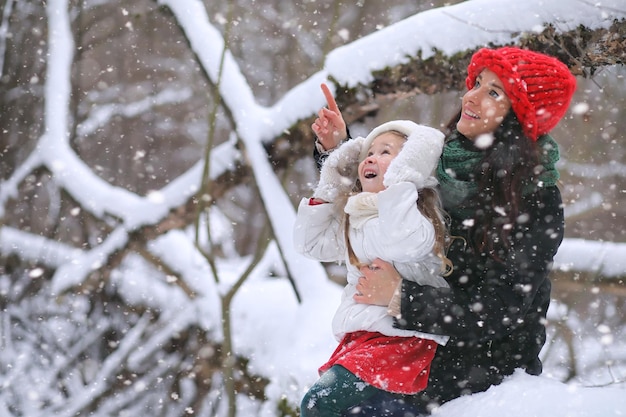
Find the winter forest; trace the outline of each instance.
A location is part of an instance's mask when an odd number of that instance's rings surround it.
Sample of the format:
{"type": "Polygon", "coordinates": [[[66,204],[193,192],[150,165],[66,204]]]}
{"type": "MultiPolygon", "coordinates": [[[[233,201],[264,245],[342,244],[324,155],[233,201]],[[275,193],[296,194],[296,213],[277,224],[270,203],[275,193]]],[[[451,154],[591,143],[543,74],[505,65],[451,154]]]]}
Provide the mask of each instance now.
{"type": "Polygon", "coordinates": [[[344,280],[342,265],[316,263],[294,253],[291,231],[298,201],[311,193],[319,175],[312,157],[313,135],[309,125],[325,102],[319,86],[323,81],[330,85],[355,136],[384,121],[400,117],[441,128],[455,112],[464,89],[465,68],[472,53],[482,46],[518,45],[558,56],[578,78],[578,89],[566,117],[552,133],[560,147],[560,187],[565,201],[566,235],[552,270],[552,301],[548,316],[549,339],[542,353],[544,372],[539,378],[517,373],[490,391],[450,402],[433,413],[439,416],[626,416],[626,229],[626,137],[626,2],[622,0],[483,0],[453,1],[225,0],[0,0],[0,417],[75,416],[217,416],[298,416],[300,399],[335,346],[330,324],[344,280]]]}

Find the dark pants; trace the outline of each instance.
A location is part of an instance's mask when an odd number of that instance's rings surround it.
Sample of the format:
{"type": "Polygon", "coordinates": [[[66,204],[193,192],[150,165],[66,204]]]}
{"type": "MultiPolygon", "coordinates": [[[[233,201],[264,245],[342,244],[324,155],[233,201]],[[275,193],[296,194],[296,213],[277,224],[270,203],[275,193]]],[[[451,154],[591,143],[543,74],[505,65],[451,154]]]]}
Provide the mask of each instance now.
{"type": "Polygon", "coordinates": [[[403,400],[403,396],[390,393],[369,385],[341,366],[335,365],[322,375],[318,381],[311,387],[304,397],[301,404],[301,417],[418,417],[427,415],[416,411],[413,406],[403,400]]]}
{"type": "Polygon", "coordinates": [[[421,409],[407,400],[405,396],[391,393],[379,390],[380,391],[357,406],[342,414],[342,417],[425,417],[430,414],[426,411],[421,409]]]}

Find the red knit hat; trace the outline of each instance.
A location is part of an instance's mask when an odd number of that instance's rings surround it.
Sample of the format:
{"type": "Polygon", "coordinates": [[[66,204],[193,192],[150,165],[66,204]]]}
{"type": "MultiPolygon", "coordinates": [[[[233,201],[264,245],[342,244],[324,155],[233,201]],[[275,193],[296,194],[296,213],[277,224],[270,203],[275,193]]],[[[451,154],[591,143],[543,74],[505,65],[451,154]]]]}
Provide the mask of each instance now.
{"type": "Polygon", "coordinates": [[[469,90],[473,88],[477,77],[483,69],[488,68],[496,74],[503,84],[504,90],[512,104],[512,108],[523,128],[525,134],[535,142],[539,136],[547,133],[554,128],[566,112],[576,87],[576,80],[567,67],[557,59],[544,54],[512,47],[505,47],[497,49],[480,49],[474,54],[468,67],[468,75],[466,79],[466,84],[469,90]]]}

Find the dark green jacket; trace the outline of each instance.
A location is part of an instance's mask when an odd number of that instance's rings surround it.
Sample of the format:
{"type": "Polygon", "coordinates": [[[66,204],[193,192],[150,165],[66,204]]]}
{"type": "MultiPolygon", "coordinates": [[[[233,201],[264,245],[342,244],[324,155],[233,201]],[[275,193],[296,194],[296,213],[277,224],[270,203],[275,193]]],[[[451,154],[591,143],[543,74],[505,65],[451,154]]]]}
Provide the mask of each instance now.
{"type": "MultiPolygon", "coordinates": [[[[542,368],[539,353],[545,342],[545,319],[550,299],[551,284],[548,277],[551,264],[563,237],[564,223],[561,195],[557,187],[548,187],[525,197],[527,221],[518,225],[514,233],[513,246],[505,262],[499,263],[488,257],[474,255],[461,239],[455,239],[447,255],[455,266],[453,272],[447,279],[450,289],[425,287],[403,279],[402,300],[402,320],[397,323],[399,327],[452,336],[447,345],[439,347],[432,365],[428,386],[419,396],[421,402],[445,402],[462,395],[486,390],[489,386],[500,383],[504,376],[512,374],[515,368],[521,368],[534,375],[541,374],[542,368]]],[[[465,237],[466,233],[462,227],[463,219],[451,218],[451,235],[465,237]]]]}

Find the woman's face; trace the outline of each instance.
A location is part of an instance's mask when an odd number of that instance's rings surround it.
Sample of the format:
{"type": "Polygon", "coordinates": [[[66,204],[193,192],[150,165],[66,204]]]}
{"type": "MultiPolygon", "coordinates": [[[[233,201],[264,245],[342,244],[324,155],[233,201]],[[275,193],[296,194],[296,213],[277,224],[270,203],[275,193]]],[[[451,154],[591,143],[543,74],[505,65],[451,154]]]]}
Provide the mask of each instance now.
{"type": "Polygon", "coordinates": [[[372,142],[365,159],[358,165],[358,172],[363,191],[370,192],[378,192],[384,190],[383,179],[389,165],[394,158],[398,155],[404,144],[405,139],[392,132],[384,132],[375,138],[372,142]]]}
{"type": "Polygon", "coordinates": [[[475,141],[479,136],[493,133],[500,124],[511,108],[511,103],[504,91],[502,81],[498,78],[494,72],[488,69],[484,69],[477,77],[474,87],[470,90],[466,92],[462,99],[462,109],[461,116],[457,124],[458,131],[470,140],[475,141]]]}

